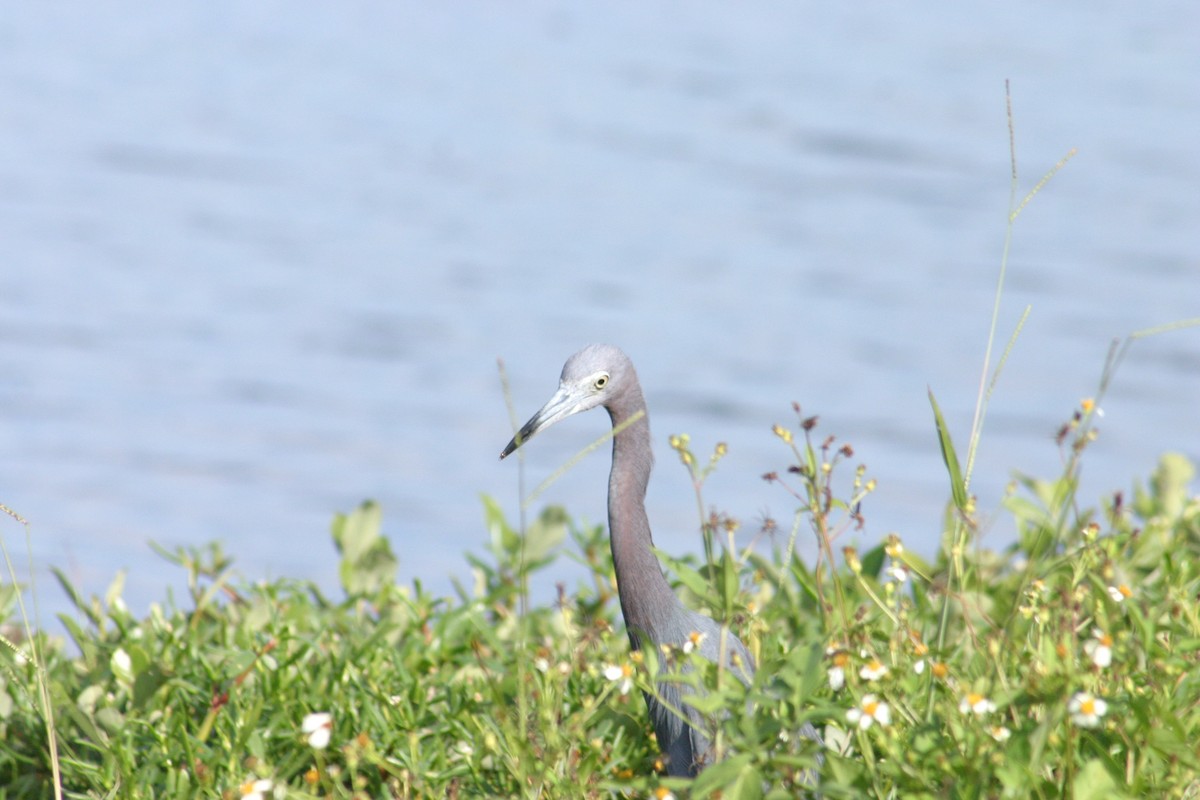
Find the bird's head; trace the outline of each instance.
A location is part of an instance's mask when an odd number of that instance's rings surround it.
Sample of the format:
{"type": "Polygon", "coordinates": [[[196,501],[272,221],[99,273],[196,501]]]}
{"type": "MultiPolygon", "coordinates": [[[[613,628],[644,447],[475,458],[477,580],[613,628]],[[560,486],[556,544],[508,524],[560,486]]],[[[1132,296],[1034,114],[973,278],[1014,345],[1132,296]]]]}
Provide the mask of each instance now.
{"type": "Polygon", "coordinates": [[[600,406],[609,407],[626,392],[637,387],[637,378],[630,360],[618,347],[595,343],[584,348],[570,357],[563,366],[558,389],[546,404],[526,422],[501,453],[501,460],[509,455],[538,432],[570,416],[600,406]]]}

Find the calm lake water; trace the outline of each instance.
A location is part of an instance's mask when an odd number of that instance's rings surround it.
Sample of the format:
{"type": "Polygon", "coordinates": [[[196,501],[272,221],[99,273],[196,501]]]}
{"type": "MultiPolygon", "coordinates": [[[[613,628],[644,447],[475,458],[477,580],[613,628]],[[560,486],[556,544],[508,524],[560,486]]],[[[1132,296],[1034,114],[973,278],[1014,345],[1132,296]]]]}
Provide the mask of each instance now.
{"type": "MultiPolygon", "coordinates": [[[[101,593],[118,570],[128,569],[127,601],[138,611],[183,580],[146,546],[223,542],[246,578],[293,576],[337,587],[329,518],[368,497],[380,500],[404,581],[417,577],[439,591],[470,577],[462,553],[484,547],[480,493],[493,494],[516,516],[518,463],[496,459],[512,432],[495,360],[504,358],[520,422],[550,396],[564,358],[589,341],[613,341],[632,355],[645,386],[660,464],[648,498],[658,545],[675,554],[700,551],[692,489],[665,438],[686,431],[700,453],[727,441],[730,454],[709,484],[705,500],[747,521],[791,517],[790,497],[758,476],[789,463],[770,426],[793,421],[792,400],[853,448],[880,485],[865,507],[867,530],[845,541],[869,546],[893,530],[926,555],[936,546],[947,488],[926,393],[932,387],[962,447],[966,445],[1002,251],[1011,180],[1004,83],[1011,80],[1021,196],[1074,147],[1078,153],[1021,214],[1016,226],[999,336],[1007,338],[1027,304],[1033,308],[994,395],[975,479],[991,545],[1002,546],[1014,533],[998,502],[1015,469],[1051,477],[1059,467],[1053,432],[1096,387],[1111,340],[1200,312],[1200,5],[1068,3],[954,7],[924,13],[890,4],[414,4],[204,3],[10,6],[0,27],[0,500],[32,521],[30,546],[20,525],[3,519],[4,544],[21,566],[30,550],[44,616],[67,605],[47,569],[58,565],[88,592],[101,593]]],[[[1084,499],[1129,486],[1170,449],[1200,460],[1200,328],[1137,341],[1105,400],[1101,436],[1086,460],[1084,499]]],[[[527,485],[533,486],[608,425],[598,411],[544,434],[526,454],[527,485]]],[[[592,522],[604,521],[607,454],[598,452],[542,497],[592,522]]],[[[538,589],[573,576],[566,561],[538,589]]]]}

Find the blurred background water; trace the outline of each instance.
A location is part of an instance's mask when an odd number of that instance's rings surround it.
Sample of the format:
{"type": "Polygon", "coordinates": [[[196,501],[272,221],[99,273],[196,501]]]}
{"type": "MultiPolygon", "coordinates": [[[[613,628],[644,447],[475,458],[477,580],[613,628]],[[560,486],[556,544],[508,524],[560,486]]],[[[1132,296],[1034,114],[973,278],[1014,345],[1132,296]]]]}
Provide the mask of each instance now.
{"type": "MultiPolygon", "coordinates": [[[[665,438],[686,431],[702,456],[723,440],[730,453],[707,488],[706,501],[745,520],[748,538],[763,515],[790,520],[791,498],[759,477],[789,463],[770,426],[793,421],[792,400],[853,448],[880,485],[864,508],[868,528],[845,541],[871,545],[893,530],[925,555],[936,547],[947,488],[925,390],[932,388],[965,449],[1002,249],[1011,180],[1004,82],[1011,79],[1021,195],[1073,147],[1079,153],[1019,217],[1002,309],[1001,340],[1033,306],[992,403],[975,480],[990,545],[1012,540],[1012,521],[995,513],[1013,469],[1051,477],[1059,467],[1053,432],[1096,386],[1110,341],[1133,331],[1200,314],[1200,6],[1188,3],[976,5],[923,10],[886,3],[418,4],[204,3],[11,5],[0,26],[0,500],[32,521],[30,548],[44,615],[67,604],[46,570],[56,564],[87,592],[102,592],[118,569],[129,569],[126,598],[137,611],[183,581],[146,546],[222,542],[247,579],[291,576],[337,586],[329,518],[368,497],[379,499],[405,581],[417,576],[439,592],[468,574],[462,552],[484,547],[480,492],[494,495],[516,516],[518,463],[496,461],[512,430],[495,363],[504,357],[520,422],[548,399],[567,355],[591,340],[618,343],[633,356],[646,390],[660,464],[648,498],[657,545],[675,554],[700,551],[694,495],[665,438]]],[[[1119,371],[1085,467],[1085,501],[1128,486],[1169,449],[1200,458],[1200,329],[1138,340],[1119,371]]],[[[607,454],[598,452],[543,496],[591,522],[604,522],[607,454]]],[[[541,436],[525,462],[531,487],[609,424],[599,411],[541,436]]],[[[24,530],[3,519],[3,540],[19,565],[27,562],[24,530]]],[[[567,561],[545,580],[571,578],[567,561]]]]}

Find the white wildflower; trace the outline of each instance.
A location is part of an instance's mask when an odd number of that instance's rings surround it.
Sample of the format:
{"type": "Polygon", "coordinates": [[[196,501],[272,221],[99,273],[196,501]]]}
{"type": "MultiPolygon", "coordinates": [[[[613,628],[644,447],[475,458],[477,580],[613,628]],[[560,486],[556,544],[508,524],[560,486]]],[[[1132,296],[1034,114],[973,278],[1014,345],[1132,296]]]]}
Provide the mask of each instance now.
{"type": "Polygon", "coordinates": [[[846,714],[847,720],[861,729],[866,731],[874,722],[885,727],[890,724],[890,709],[887,703],[880,701],[875,694],[866,694],[857,706],[848,710],[846,714]]]}
{"type": "Polygon", "coordinates": [[[1079,727],[1086,728],[1094,728],[1099,726],[1107,711],[1107,704],[1105,700],[1086,692],[1078,692],[1069,700],[1068,709],[1073,723],[1079,727]]]}
{"type": "Polygon", "coordinates": [[[304,717],[301,728],[302,732],[306,735],[309,746],[318,750],[325,749],[330,741],[333,722],[332,717],[329,713],[320,712],[311,713],[304,717]]]}

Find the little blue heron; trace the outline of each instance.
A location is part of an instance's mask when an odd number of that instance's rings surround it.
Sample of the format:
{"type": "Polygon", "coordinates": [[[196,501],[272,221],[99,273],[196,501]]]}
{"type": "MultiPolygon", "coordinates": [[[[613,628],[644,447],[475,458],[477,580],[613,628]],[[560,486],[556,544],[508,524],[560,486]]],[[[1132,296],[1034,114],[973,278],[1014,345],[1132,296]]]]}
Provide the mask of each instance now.
{"type": "MultiPolygon", "coordinates": [[[[501,453],[501,460],[542,430],[572,415],[600,406],[607,408],[615,430],[608,496],[609,529],[620,602],[632,649],[652,648],[661,654],[660,645],[682,646],[692,640],[701,656],[714,663],[720,663],[746,685],[756,669],[751,655],[739,638],[710,618],[685,607],[671,589],[652,550],[652,538],[644,502],[653,461],[648,420],[641,388],[631,360],[616,346],[591,344],[569,358],[563,368],[557,393],[522,427],[501,453]]],[[[659,698],[647,693],[646,702],[669,775],[693,776],[713,759],[704,717],[693,707],[682,702],[679,683],[658,683],[659,698]]],[[[807,726],[803,734],[816,739],[816,732],[807,726]]]]}

